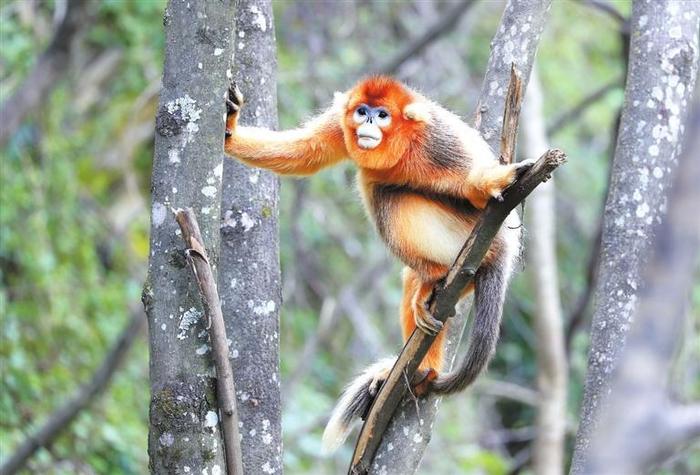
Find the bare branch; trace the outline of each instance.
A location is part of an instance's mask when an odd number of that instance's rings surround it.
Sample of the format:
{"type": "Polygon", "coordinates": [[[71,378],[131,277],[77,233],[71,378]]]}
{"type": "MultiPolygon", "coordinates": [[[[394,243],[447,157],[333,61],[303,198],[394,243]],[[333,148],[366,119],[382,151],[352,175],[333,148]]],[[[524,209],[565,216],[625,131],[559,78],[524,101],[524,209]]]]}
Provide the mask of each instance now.
{"type": "Polygon", "coordinates": [[[216,283],[194,212],[191,208],[175,210],[175,217],[182,232],[182,237],[187,247],[186,254],[197,282],[205,311],[208,321],[210,338],[216,371],[217,387],[217,400],[220,412],[222,433],[224,437],[227,473],[234,475],[242,475],[243,473],[237,410],[233,374],[229,358],[228,341],[216,283]]]}
{"type": "Polygon", "coordinates": [[[145,319],[142,311],[134,310],[127,325],[119,336],[90,380],[78,389],[73,397],[64,405],[51,414],[41,427],[19,445],[0,468],[0,475],[11,475],[22,469],[38,449],[50,446],[57,436],[70,425],[78,414],[83,410],[100,394],[105,390],[111,381],[114,374],[121,365],[145,323],[145,319]]]}
{"type": "Polygon", "coordinates": [[[513,163],[515,156],[515,151],[518,128],[518,122],[523,96],[523,92],[522,79],[520,74],[516,69],[514,63],[511,66],[509,86],[507,91],[504,111],[500,147],[501,153],[499,160],[501,164],[509,164],[513,163]]]}
{"type": "Polygon", "coordinates": [[[475,383],[475,391],[485,395],[516,401],[529,406],[538,406],[540,398],[538,391],[506,381],[501,381],[489,379],[481,379],[475,383]]]}

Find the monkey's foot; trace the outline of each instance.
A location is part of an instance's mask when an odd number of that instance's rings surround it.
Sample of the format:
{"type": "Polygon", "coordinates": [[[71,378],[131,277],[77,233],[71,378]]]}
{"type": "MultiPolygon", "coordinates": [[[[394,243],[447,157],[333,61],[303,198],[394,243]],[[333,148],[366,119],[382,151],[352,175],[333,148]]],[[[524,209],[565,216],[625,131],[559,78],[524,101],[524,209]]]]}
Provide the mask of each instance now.
{"type": "Polygon", "coordinates": [[[229,86],[226,99],[227,112],[226,129],[226,137],[230,137],[237,120],[239,112],[244,103],[244,98],[236,83],[232,81],[229,86]]]}
{"type": "Polygon", "coordinates": [[[438,376],[438,372],[432,368],[419,368],[413,376],[412,385],[412,392],[414,396],[419,397],[426,395],[429,391],[432,383],[438,376]]]}
{"type": "Polygon", "coordinates": [[[422,330],[425,333],[429,335],[435,335],[442,329],[444,325],[441,321],[436,319],[427,309],[424,304],[415,304],[413,309],[414,311],[414,318],[416,326],[422,330]]]}

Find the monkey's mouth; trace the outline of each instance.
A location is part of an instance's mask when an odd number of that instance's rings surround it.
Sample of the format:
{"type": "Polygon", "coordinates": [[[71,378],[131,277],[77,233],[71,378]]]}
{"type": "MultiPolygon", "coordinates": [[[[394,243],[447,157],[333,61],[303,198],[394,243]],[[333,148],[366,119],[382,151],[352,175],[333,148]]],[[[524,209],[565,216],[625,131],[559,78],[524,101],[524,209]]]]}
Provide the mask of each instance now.
{"type": "Polygon", "coordinates": [[[358,134],[357,139],[358,137],[358,145],[362,148],[367,149],[371,149],[376,147],[381,142],[381,137],[377,137],[376,135],[364,134],[358,134]]]}

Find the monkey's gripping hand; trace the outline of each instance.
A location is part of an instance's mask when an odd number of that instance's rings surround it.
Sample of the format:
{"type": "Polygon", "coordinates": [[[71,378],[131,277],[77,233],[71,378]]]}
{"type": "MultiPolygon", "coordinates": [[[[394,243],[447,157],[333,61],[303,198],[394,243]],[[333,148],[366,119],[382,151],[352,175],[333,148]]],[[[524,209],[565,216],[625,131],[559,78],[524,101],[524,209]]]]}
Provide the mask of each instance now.
{"type": "Polygon", "coordinates": [[[226,99],[227,113],[225,136],[227,138],[232,136],[237,124],[240,110],[244,104],[244,99],[243,95],[235,82],[232,81],[229,86],[226,99]]]}

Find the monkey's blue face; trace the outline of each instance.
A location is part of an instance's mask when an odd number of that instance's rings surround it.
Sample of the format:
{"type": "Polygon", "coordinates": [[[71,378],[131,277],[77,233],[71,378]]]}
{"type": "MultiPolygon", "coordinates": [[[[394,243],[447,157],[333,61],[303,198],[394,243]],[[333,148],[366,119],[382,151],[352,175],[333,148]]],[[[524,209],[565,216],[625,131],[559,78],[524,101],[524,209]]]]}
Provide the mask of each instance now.
{"type": "Polygon", "coordinates": [[[355,110],[353,116],[353,120],[358,126],[356,131],[358,144],[362,149],[372,149],[378,146],[381,142],[383,134],[381,129],[390,125],[391,121],[391,116],[385,107],[371,107],[365,104],[360,104],[355,110]]]}

